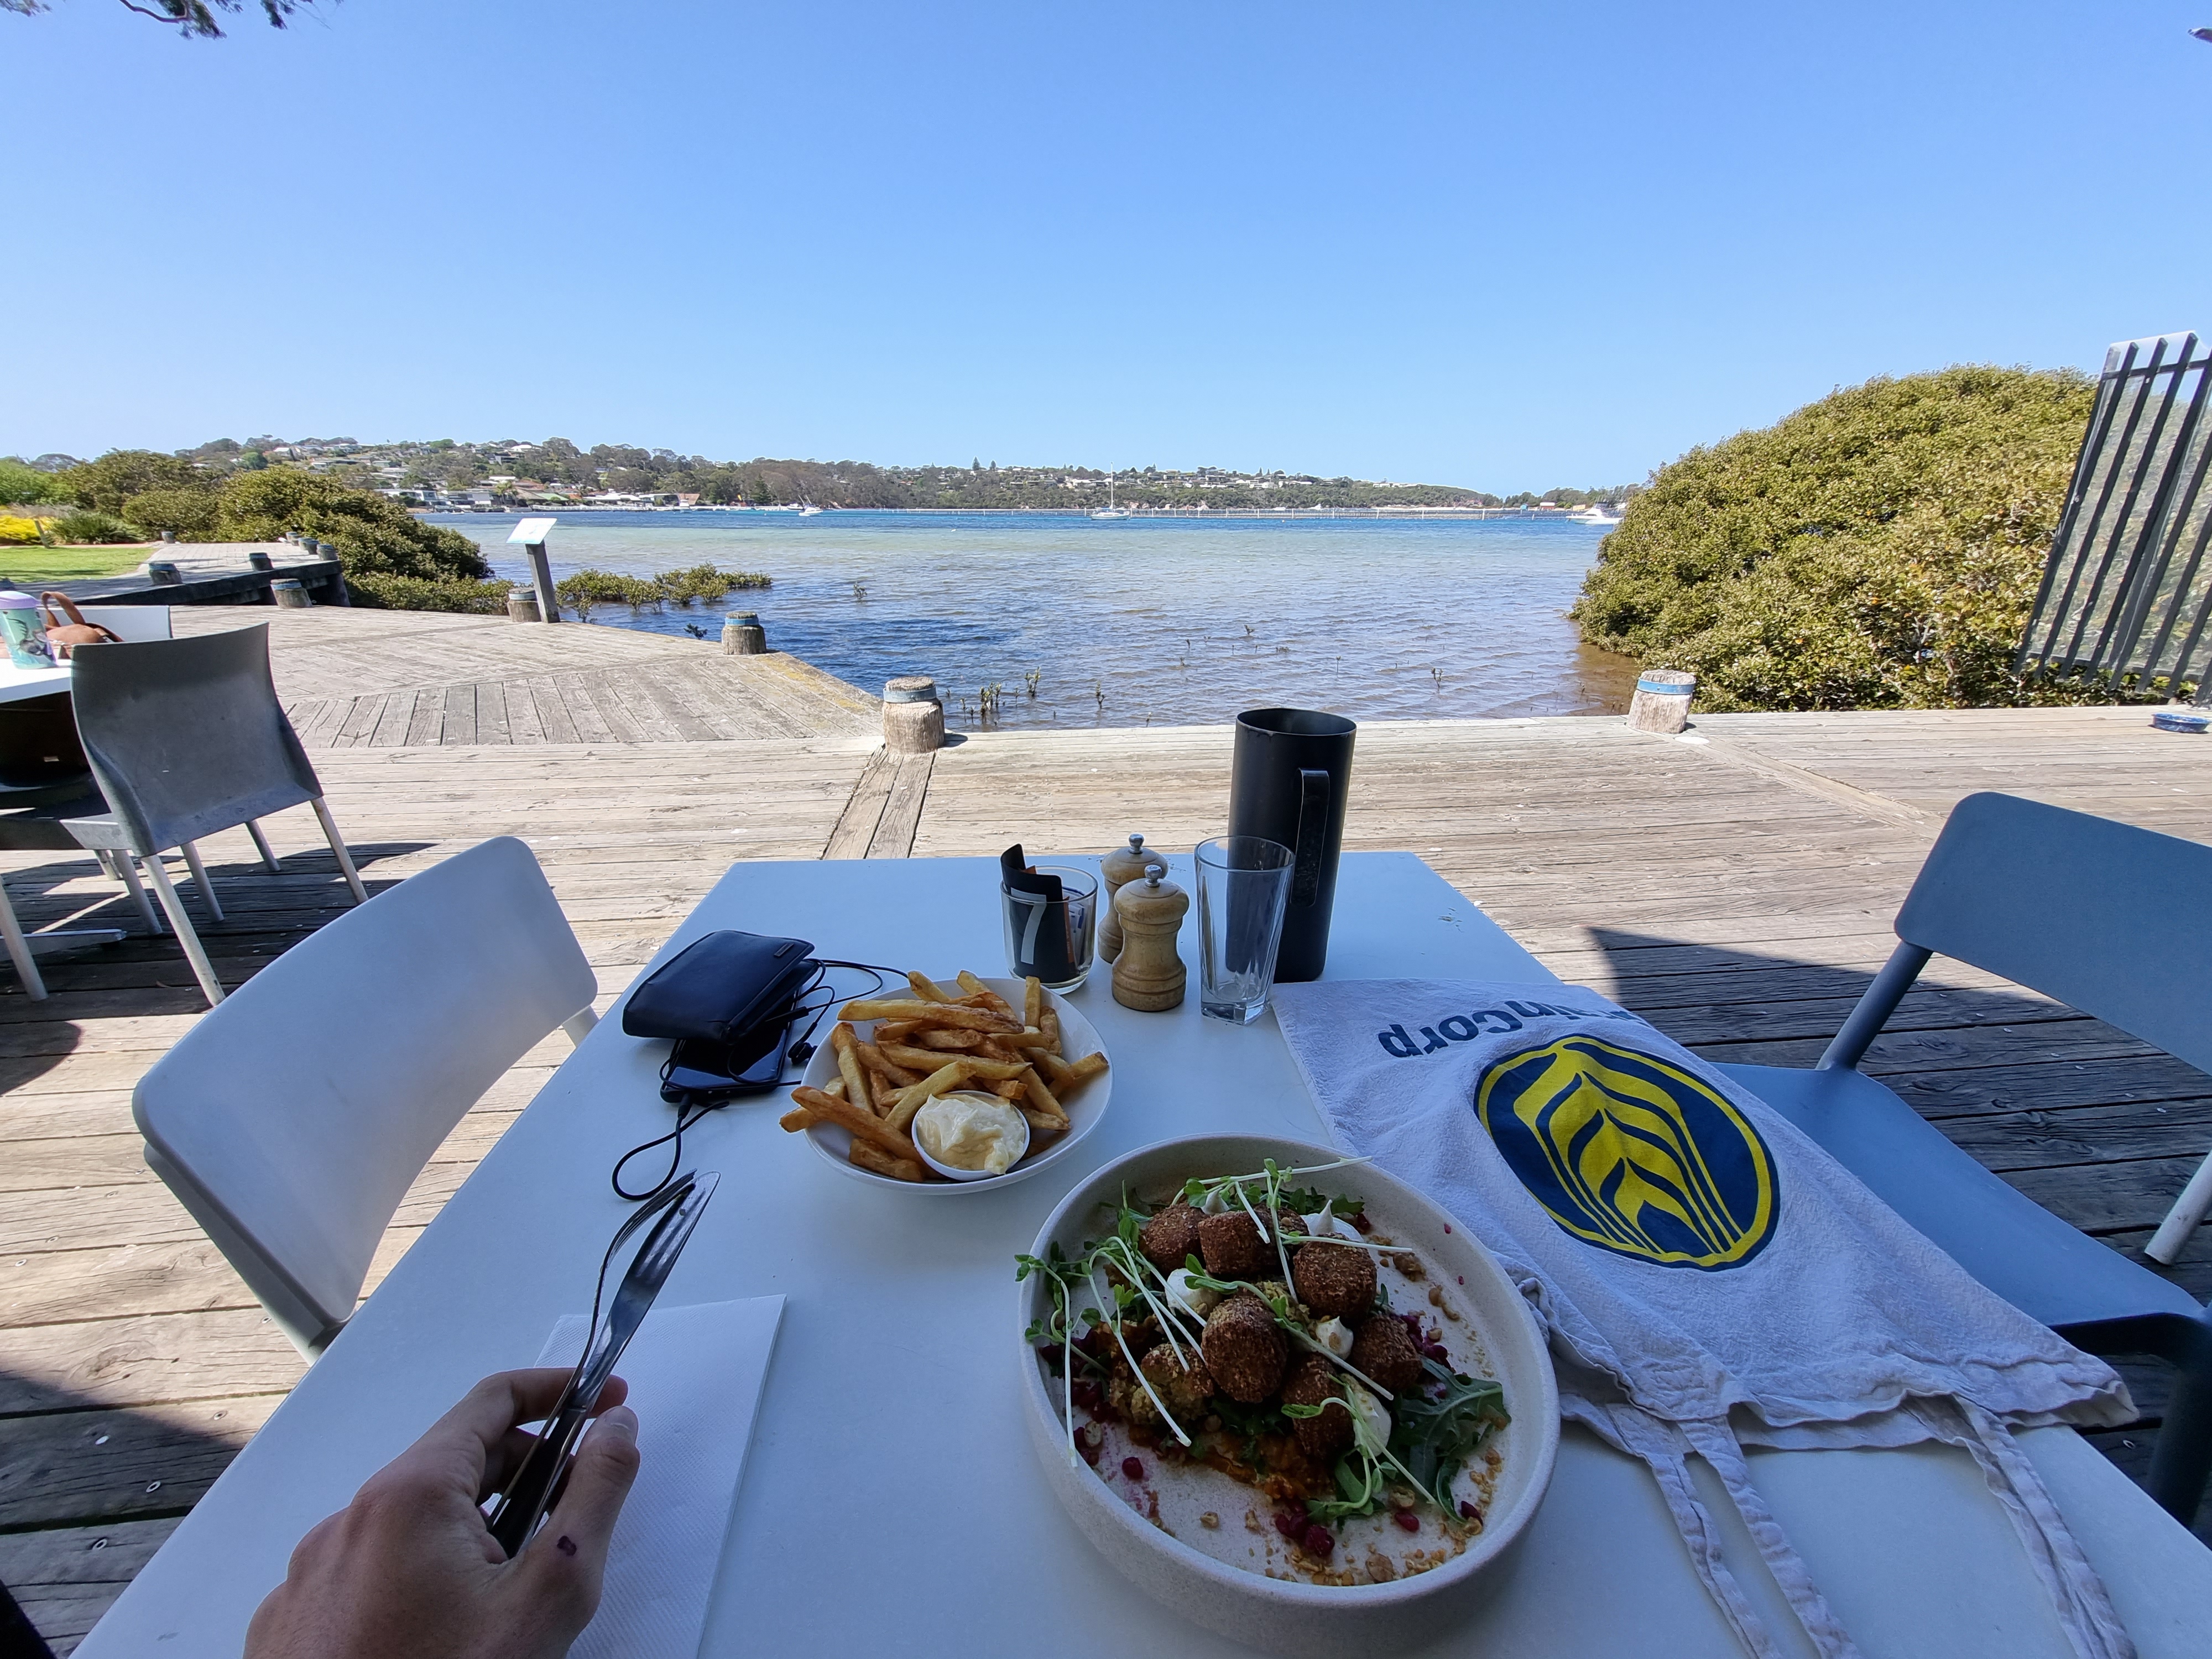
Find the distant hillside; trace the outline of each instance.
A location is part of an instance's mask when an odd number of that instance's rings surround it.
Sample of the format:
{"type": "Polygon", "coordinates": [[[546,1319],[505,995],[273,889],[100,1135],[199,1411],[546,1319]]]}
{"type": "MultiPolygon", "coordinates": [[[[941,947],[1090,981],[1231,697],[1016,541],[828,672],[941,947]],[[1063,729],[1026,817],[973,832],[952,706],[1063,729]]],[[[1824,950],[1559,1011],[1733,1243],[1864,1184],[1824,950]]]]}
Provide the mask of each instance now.
{"type": "MultiPolygon", "coordinates": [[[[179,459],[216,476],[273,466],[295,466],[422,507],[489,501],[512,505],[555,504],[613,495],[636,497],[695,497],[700,503],[776,505],[808,500],[823,507],[1084,509],[1103,502],[1109,486],[1105,470],[1079,466],[1003,466],[977,459],[968,465],[881,466],[862,462],[761,459],[717,462],[665,449],[599,444],[586,451],[564,439],[459,442],[448,440],[366,444],[349,438],[286,440],[268,435],[244,441],[222,439],[176,453],[179,459]]],[[[1504,495],[1462,486],[1197,468],[1186,471],[1146,467],[1115,474],[1115,499],[1125,506],[1227,508],[1533,505],[1545,500],[1567,506],[1626,499],[1634,487],[1568,489],[1504,495]]],[[[30,464],[49,471],[74,464],[72,458],[54,453],[30,464]]]]}

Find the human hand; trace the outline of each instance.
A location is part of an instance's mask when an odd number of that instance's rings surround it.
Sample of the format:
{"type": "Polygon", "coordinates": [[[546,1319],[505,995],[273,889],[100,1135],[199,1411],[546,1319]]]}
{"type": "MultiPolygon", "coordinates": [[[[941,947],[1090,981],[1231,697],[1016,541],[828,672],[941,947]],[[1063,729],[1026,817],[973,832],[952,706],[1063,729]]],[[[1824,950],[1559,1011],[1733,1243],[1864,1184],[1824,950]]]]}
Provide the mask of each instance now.
{"type": "Polygon", "coordinates": [[[491,1536],[479,1505],[508,1478],[533,1439],[515,1425],[546,1417],[571,1375],[565,1368],[504,1372],[484,1379],[411,1447],[364,1484],[347,1508],[313,1528],[293,1553],[285,1581],[264,1601],[249,1626],[245,1659],[560,1659],[596,1612],[611,1530],[637,1471],[636,1417],[624,1406],[626,1383],[611,1380],[598,1402],[599,1419],[583,1439],[558,1507],[512,1561],[491,1536]]]}

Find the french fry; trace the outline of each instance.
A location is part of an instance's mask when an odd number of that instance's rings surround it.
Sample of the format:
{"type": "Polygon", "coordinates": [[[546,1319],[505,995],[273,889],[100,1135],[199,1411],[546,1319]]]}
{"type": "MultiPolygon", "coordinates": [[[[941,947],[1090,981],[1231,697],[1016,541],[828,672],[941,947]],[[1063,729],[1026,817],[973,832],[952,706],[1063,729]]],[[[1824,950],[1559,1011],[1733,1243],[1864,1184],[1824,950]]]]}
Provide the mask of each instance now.
{"type": "Polygon", "coordinates": [[[884,1045],[884,1051],[892,1062],[915,1073],[917,1078],[927,1076],[950,1063],[970,1057],[965,1054],[913,1047],[902,1044],[884,1045]]]}
{"type": "Polygon", "coordinates": [[[980,1058],[1000,1062],[1014,1062],[1026,1056],[1018,1056],[1016,1051],[1005,1046],[994,1038],[985,1038],[976,1045],[972,1052],[980,1058]]]}
{"type": "Polygon", "coordinates": [[[856,1106],[872,1109],[873,1098],[856,1051],[857,1041],[853,1027],[848,1023],[840,1022],[831,1034],[831,1044],[840,1074],[846,1085],[846,1098],[856,1106]]]}
{"type": "Polygon", "coordinates": [[[1039,1026],[1048,1037],[1049,1051],[1057,1055],[1065,1055],[1060,1023],[1056,1010],[1048,1004],[1042,1012],[1038,1022],[1039,1026]]]}
{"type": "Polygon", "coordinates": [[[841,1077],[830,1083],[823,1091],[831,1097],[841,1100],[844,1098],[847,1086],[843,1079],[841,1077]]]}
{"type": "Polygon", "coordinates": [[[1016,1103],[1024,1098],[1026,1094],[1026,1085],[1018,1077],[998,1082],[994,1085],[993,1092],[1002,1099],[1016,1103]]]}
{"type": "Polygon", "coordinates": [[[899,1092],[893,1099],[893,1112],[903,1110],[910,1119],[912,1110],[930,1097],[959,1087],[969,1077],[971,1062],[963,1058],[951,1062],[899,1092]]]}
{"type": "Polygon", "coordinates": [[[1042,1002],[1042,989],[1041,981],[1035,975],[1024,978],[1024,1021],[1026,1027],[1038,1029],[1042,1002]]]}
{"type": "Polygon", "coordinates": [[[898,1049],[897,1054],[910,1057],[917,1066],[925,1058],[933,1069],[928,1075],[933,1077],[939,1071],[960,1067],[969,1076],[979,1076],[995,1080],[1018,1076],[1025,1062],[1020,1060],[1007,1061],[987,1060],[966,1055],[949,1055],[925,1050],[898,1049]]]}
{"type": "Polygon", "coordinates": [[[798,1132],[811,1127],[817,1120],[815,1115],[805,1106],[795,1106],[779,1118],[780,1126],[787,1132],[798,1132]]]}
{"type": "Polygon", "coordinates": [[[1024,1027],[1013,1015],[994,1010],[907,999],[861,999],[848,1003],[841,1012],[840,1019],[849,1021],[883,1019],[915,1021],[988,1032],[1020,1030],[1024,1027]]]}
{"type": "Polygon", "coordinates": [[[1038,1048],[1028,1051],[1038,1070],[1049,1077],[1055,1087],[1073,1088],[1079,1081],[1072,1067],[1054,1052],[1049,1049],[1038,1048]]]}
{"type": "Polygon", "coordinates": [[[916,1032],[916,1041],[922,1048],[941,1050],[963,1050],[974,1048],[985,1039],[981,1032],[972,1030],[931,1029],[916,1032]]]}
{"type": "Polygon", "coordinates": [[[1041,1029],[1030,1028],[1020,1033],[994,1034],[990,1040],[1005,1048],[1020,1050],[1031,1050],[1049,1048],[1049,1041],[1041,1029]]]}
{"type": "Polygon", "coordinates": [[[1030,1102],[1039,1110],[1060,1120],[1064,1126],[1068,1121],[1066,1112],[1033,1067],[1025,1067],[1021,1075],[1030,1102]]]}
{"type": "Polygon", "coordinates": [[[1071,1063],[1069,1070],[1078,1083],[1104,1073],[1109,1069],[1109,1063],[1103,1052],[1094,1052],[1071,1063]]]}
{"type": "Polygon", "coordinates": [[[857,1056],[864,1067],[875,1075],[902,1088],[918,1080],[921,1073],[911,1072],[890,1060],[884,1053],[879,1043],[860,1041],[854,1045],[857,1056]]]}
{"type": "Polygon", "coordinates": [[[1011,1006],[999,994],[970,971],[963,969],[957,975],[958,982],[968,996],[985,1006],[1011,1012],[1011,1006]]]}
{"type": "Polygon", "coordinates": [[[927,976],[916,971],[909,971],[907,976],[908,984],[917,998],[930,1003],[950,1003],[956,1000],[927,976]]]}
{"type": "Polygon", "coordinates": [[[872,1039],[879,1044],[890,1042],[903,1042],[914,1031],[916,1026],[913,1021],[884,1021],[876,1024],[872,1039]]]}
{"type": "Polygon", "coordinates": [[[848,1160],[856,1166],[890,1178],[921,1184],[929,1178],[927,1170],[920,1162],[891,1156],[869,1142],[856,1139],[850,1145],[848,1160]]]}
{"type": "Polygon", "coordinates": [[[823,1091],[803,1085],[793,1092],[795,1101],[810,1110],[817,1121],[836,1124],[858,1137],[866,1139],[893,1156],[915,1162],[920,1161],[910,1138],[870,1114],[823,1091]]]}
{"type": "Polygon", "coordinates": [[[1066,1119],[1053,1120],[1034,1108],[1018,1105],[1017,1109],[1020,1110],[1031,1128],[1029,1152],[1034,1152],[1065,1133],[1069,1126],[1066,1119]]]}

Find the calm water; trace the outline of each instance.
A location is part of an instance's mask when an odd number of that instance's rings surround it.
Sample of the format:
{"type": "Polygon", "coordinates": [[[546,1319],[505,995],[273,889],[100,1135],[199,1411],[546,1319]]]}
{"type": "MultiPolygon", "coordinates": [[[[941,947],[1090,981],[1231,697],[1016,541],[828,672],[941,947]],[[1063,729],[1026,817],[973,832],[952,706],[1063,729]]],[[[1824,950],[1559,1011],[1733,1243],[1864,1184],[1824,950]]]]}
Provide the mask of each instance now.
{"type": "MultiPolygon", "coordinates": [[[[773,648],[787,651],[872,693],[898,673],[933,674],[954,720],[975,726],[980,687],[1002,686],[997,724],[1012,726],[1222,723],[1246,708],[1287,703],[1370,720],[1619,712],[1633,690],[1633,665],[1582,646],[1565,616],[1603,532],[1596,527],[1534,520],[1318,520],[1273,522],[825,513],[811,520],[781,514],[593,512],[563,516],[548,542],[556,578],[589,567],[641,574],[703,562],[769,573],[772,589],[733,595],[726,605],[632,616],[625,606],[597,607],[593,622],[718,637],[725,609],[757,610],[773,648]]],[[[505,539],[520,515],[462,514],[434,519],[479,541],[500,575],[528,580],[526,565],[505,539]]]]}

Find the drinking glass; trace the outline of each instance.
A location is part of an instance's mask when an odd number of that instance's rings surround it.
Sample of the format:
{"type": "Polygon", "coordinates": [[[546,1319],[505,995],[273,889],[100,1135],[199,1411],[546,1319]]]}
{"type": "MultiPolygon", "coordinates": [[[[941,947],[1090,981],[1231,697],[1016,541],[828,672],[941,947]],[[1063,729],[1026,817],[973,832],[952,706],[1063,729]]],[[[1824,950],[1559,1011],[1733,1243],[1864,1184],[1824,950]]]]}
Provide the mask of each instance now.
{"type": "Polygon", "coordinates": [[[1273,984],[1295,860],[1291,848],[1263,837],[1233,836],[1202,842],[1195,849],[1201,1015],[1238,1024],[1250,1024],[1262,1014],[1273,984]]]}
{"type": "Polygon", "coordinates": [[[1031,872],[1059,878],[1063,896],[1059,901],[1015,890],[1001,881],[1002,911],[1009,973],[1017,977],[1036,976],[1046,988],[1059,993],[1074,989],[1085,982],[1091,962],[1098,881],[1090,872],[1070,866],[1036,865],[1031,872]]]}

